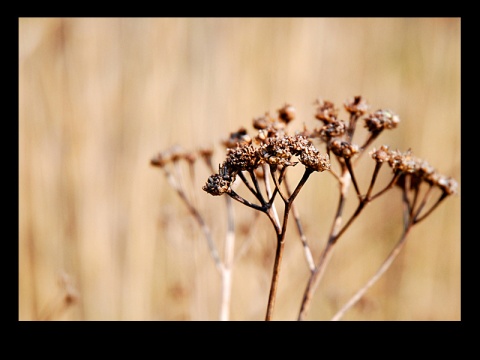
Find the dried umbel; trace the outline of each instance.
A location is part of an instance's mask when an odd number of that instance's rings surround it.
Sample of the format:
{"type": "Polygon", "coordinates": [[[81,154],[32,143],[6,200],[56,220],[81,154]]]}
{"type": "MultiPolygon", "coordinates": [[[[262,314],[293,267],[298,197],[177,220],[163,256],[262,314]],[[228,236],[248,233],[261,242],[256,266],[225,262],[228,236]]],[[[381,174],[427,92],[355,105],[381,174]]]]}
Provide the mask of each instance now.
{"type": "Polygon", "coordinates": [[[221,166],[218,174],[211,175],[208,179],[206,184],[204,185],[203,190],[207,192],[212,195],[216,196],[221,195],[229,191],[232,184],[235,179],[235,176],[231,176],[226,169],[225,166],[221,166]]]}
{"type": "Polygon", "coordinates": [[[345,158],[350,158],[359,152],[359,148],[357,144],[352,144],[346,141],[341,141],[336,139],[330,143],[329,147],[334,154],[340,157],[345,158]]]}
{"type": "MultiPolygon", "coordinates": [[[[346,100],[340,108],[344,114],[330,100],[317,100],[315,118],[322,123],[311,130],[304,124],[303,129],[292,134],[288,132],[291,122],[297,117],[295,108],[288,103],[277,110],[278,116],[274,116],[267,112],[262,116],[253,118],[251,135],[243,126],[222,142],[226,148],[224,160],[218,166],[218,172],[209,176],[202,189],[210,195],[216,196],[225,195],[229,217],[228,224],[230,235],[225,238],[230,240],[233,235],[233,222],[232,199],[267,216],[273,227],[277,241],[272,277],[265,320],[272,319],[286,237],[289,214],[293,214],[310,274],[302,299],[298,319],[303,320],[336,244],[370,203],[390,192],[401,192],[403,233],[397,243],[382,265],[373,276],[331,319],[337,320],[354,305],[388,268],[400,251],[412,227],[430,215],[443,200],[458,191],[458,184],[453,178],[440,174],[426,161],[415,156],[410,149],[404,152],[390,149],[388,145],[383,145],[368,152],[375,163],[374,167],[365,167],[364,171],[372,171],[371,178],[364,183],[357,181],[357,170],[364,162],[357,161],[384,130],[395,130],[400,122],[399,116],[391,111],[381,109],[368,114],[370,106],[362,96],[355,96],[346,100]],[[337,182],[340,196],[323,250],[315,262],[294,203],[303,187],[313,173],[325,171],[332,175],[330,178],[337,182]],[[386,168],[390,178],[386,186],[379,188],[377,181],[379,173],[386,168]],[[290,172],[304,170],[295,187],[289,185],[290,172]],[[344,210],[350,198],[357,202],[357,207],[348,217],[344,210]],[[363,119],[363,142],[358,142],[357,124],[363,119]],[[244,197],[239,189],[242,185],[249,196],[244,197]],[[277,206],[283,206],[283,212],[277,211],[277,206]]],[[[231,263],[220,259],[210,232],[199,212],[180,187],[181,181],[176,181],[168,169],[171,163],[175,169],[183,161],[192,168],[197,158],[203,158],[213,173],[212,152],[209,148],[188,153],[177,146],[159,154],[150,161],[152,165],[162,168],[173,186],[184,201],[204,232],[213,258],[226,283],[230,283],[231,263]]],[[[226,285],[223,289],[223,298],[230,299],[226,285]]],[[[316,191],[321,195],[323,190],[318,187],[316,191]]],[[[234,249],[233,245],[225,248],[234,249]]]]}
{"type": "Polygon", "coordinates": [[[336,120],[337,118],[338,113],[338,109],[336,109],[333,103],[333,102],[326,100],[322,100],[318,99],[316,103],[318,105],[317,110],[317,112],[315,116],[317,119],[322,121],[326,124],[336,120]]]}
{"type": "Polygon", "coordinates": [[[225,165],[228,169],[230,173],[237,173],[240,171],[249,171],[253,170],[259,166],[261,158],[258,153],[257,149],[253,145],[241,144],[243,145],[238,144],[236,148],[227,149],[227,157],[225,165]]]}
{"type": "Polygon", "coordinates": [[[370,153],[372,158],[377,162],[387,162],[393,171],[398,173],[404,177],[408,175],[411,179],[411,183],[417,187],[423,182],[439,188],[446,194],[451,195],[457,192],[458,185],[456,181],[450,177],[438,173],[428,162],[413,155],[411,150],[404,152],[397,150],[390,150],[388,146],[383,145],[377,150],[375,149],[370,153]]]}
{"type": "Polygon", "coordinates": [[[365,118],[365,127],[371,132],[375,133],[380,132],[385,129],[391,129],[396,128],[400,121],[399,116],[388,110],[378,110],[365,118]]]}
{"type": "Polygon", "coordinates": [[[356,96],[352,98],[345,101],[344,106],[347,111],[352,115],[361,116],[366,113],[369,108],[369,106],[365,100],[360,96],[356,96]]]}
{"type": "Polygon", "coordinates": [[[231,133],[229,138],[223,141],[223,145],[228,148],[234,148],[238,145],[249,144],[253,143],[251,137],[247,134],[247,130],[243,127],[236,132],[231,133]]]}

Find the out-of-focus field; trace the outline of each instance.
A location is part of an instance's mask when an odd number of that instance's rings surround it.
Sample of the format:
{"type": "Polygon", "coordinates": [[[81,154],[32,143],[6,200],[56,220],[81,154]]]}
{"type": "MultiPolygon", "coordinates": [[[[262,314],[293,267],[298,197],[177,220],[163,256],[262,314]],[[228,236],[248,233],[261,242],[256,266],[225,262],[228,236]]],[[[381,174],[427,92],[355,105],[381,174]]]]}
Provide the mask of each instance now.
{"type": "MultiPolygon", "coordinates": [[[[287,102],[298,110],[292,129],[316,126],[314,101],[318,98],[330,99],[341,109],[344,99],[361,94],[374,109],[391,109],[402,118],[399,127],[382,135],[374,145],[386,144],[404,151],[409,148],[443,174],[454,177],[460,184],[460,18],[221,18],[19,18],[19,320],[218,320],[220,280],[201,232],[160,171],[148,163],[156,153],[178,143],[188,150],[213,145],[216,165],[225,157],[220,141],[241,126],[251,129],[251,118],[275,111],[287,102]],[[66,291],[75,295],[71,304],[61,305],[66,291]]],[[[345,320],[460,320],[460,195],[449,197],[428,219],[413,228],[405,248],[384,277],[368,291],[363,301],[346,314],[345,320]]],[[[340,241],[316,294],[308,318],[327,321],[373,273],[400,237],[402,221],[399,190],[372,204],[340,241]]],[[[275,249],[274,231],[265,216],[260,217],[252,244],[234,266],[231,320],[262,320],[265,314],[275,249]]],[[[338,194],[331,175],[315,173],[300,194],[297,203],[314,256],[317,260],[334,214],[338,194]]],[[[288,234],[274,319],[295,321],[309,273],[292,220],[288,234]]],[[[200,189],[210,172],[198,165],[195,196],[221,251],[225,228],[224,199],[210,196],[200,189]]],[[[237,232],[236,247],[240,248],[255,213],[235,202],[237,232]]],[[[365,160],[366,171],[359,181],[366,188],[373,163],[365,160]]],[[[353,197],[349,210],[357,205],[353,197]]]]}

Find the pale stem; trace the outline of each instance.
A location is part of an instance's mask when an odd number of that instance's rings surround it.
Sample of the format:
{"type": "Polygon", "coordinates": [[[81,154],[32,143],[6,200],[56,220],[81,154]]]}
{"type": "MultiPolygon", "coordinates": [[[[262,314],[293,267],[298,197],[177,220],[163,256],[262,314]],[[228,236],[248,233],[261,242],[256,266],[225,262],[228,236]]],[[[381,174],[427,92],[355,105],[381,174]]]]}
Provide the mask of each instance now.
{"type": "Polygon", "coordinates": [[[225,321],[229,320],[231,297],[232,278],[235,237],[235,229],[233,207],[232,200],[230,197],[226,197],[227,217],[227,230],[224,249],[224,258],[222,274],[221,298],[220,321],[225,321]]]}
{"type": "MultiPolygon", "coordinates": [[[[307,238],[303,230],[303,227],[300,218],[300,216],[295,204],[292,204],[291,209],[292,209],[292,213],[294,217],[297,228],[304,251],[304,253],[309,269],[313,272],[315,268],[315,263],[310,249],[307,242],[307,238]]],[[[285,176],[284,183],[288,195],[290,198],[291,194],[290,188],[288,184],[287,178],[285,176]]]]}
{"type": "Polygon", "coordinates": [[[336,215],[334,220],[328,241],[322,253],[318,263],[311,275],[304,293],[300,310],[298,320],[304,320],[309,309],[313,295],[317,288],[328,264],[332,254],[333,246],[338,238],[337,232],[341,225],[342,221],[342,216],[346,197],[350,183],[351,178],[349,174],[348,169],[344,168],[342,176],[340,179],[340,197],[336,215]]]}
{"type": "Polygon", "coordinates": [[[188,199],[186,195],[173,176],[164,166],[163,168],[166,176],[170,184],[176,191],[182,200],[185,204],[192,215],[199,225],[207,241],[207,244],[209,248],[209,251],[214,261],[216,268],[221,272],[223,267],[216,249],[210,229],[203,218],[195,207],[191,203],[188,199]]]}
{"type": "Polygon", "coordinates": [[[341,319],[347,311],[357,303],[364,295],[378,280],[390,267],[393,262],[396,258],[402,249],[406,242],[407,235],[412,226],[409,226],[404,233],[401,238],[396,245],[389,255],[379,268],[376,273],[372,276],[362,288],[358,290],[346,304],[333,316],[332,321],[337,321],[341,319]]]}

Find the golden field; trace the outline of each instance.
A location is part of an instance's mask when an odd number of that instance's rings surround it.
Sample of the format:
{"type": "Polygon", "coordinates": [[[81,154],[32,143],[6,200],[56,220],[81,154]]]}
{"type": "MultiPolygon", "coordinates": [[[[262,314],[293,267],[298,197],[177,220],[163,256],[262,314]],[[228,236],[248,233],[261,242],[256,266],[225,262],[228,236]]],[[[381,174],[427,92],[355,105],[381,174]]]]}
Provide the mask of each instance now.
{"type": "MultiPolygon", "coordinates": [[[[408,149],[460,183],[460,18],[19,18],[19,320],[218,320],[221,282],[199,228],[160,170],[150,165],[150,159],[160,151],[177,144],[192,150],[207,146],[214,147],[215,164],[222,162],[225,154],[220,141],[242,126],[251,129],[252,118],[275,111],[287,102],[298,110],[291,129],[316,126],[314,101],[319,98],[331,100],[341,109],[345,99],[361,94],[373,109],[391,109],[401,117],[399,128],[382,134],[374,145],[386,144],[404,151],[408,149]],[[71,294],[70,303],[65,303],[65,294],[71,294]]],[[[368,291],[363,301],[345,315],[344,320],[461,320],[460,221],[460,194],[447,198],[431,216],[413,228],[405,248],[387,273],[368,291]]],[[[314,299],[308,320],[328,320],[373,273],[400,237],[402,224],[400,191],[392,191],[371,205],[340,240],[314,299]]],[[[245,235],[252,227],[255,237],[234,266],[230,320],[264,320],[275,250],[275,236],[264,215],[253,225],[254,211],[235,203],[237,253],[245,241],[245,235]]],[[[332,176],[314,173],[296,201],[315,260],[320,254],[335,211],[337,192],[332,176]]],[[[292,220],[287,237],[274,320],[295,320],[309,273],[292,220]]],[[[210,172],[198,164],[194,186],[188,189],[208,222],[221,251],[226,227],[224,199],[210,196],[201,189],[210,172]]],[[[366,160],[358,181],[366,188],[373,163],[366,160]]]]}

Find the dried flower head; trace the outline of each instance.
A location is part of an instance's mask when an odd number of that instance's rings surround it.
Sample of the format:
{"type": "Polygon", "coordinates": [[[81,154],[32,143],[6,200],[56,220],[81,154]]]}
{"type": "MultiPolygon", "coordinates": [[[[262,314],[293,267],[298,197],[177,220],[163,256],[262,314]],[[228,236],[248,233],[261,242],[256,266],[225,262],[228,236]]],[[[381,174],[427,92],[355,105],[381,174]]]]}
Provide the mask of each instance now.
{"type": "Polygon", "coordinates": [[[295,118],[296,111],[294,107],[288,104],[287,104],[282,107],[283,108],[278,109],[278,113],[279,117],[280,120],[287,124],[295,118]]]}
{"type": "Polygon", "coordinates": [[[203,190],[212,195],[217,196],[221,195],[229,191],[232,185],[235,180],[235,173],[231,173],[225,161],[223,164],[219,166],[219,173],[211,175],[207,180],[206,184],[202,188],[203,190]]]}
{"type": "Polygon", "coordinates": [[[344,122],[340,120],[332,120],[330,123],[326,124],[321,128],[317,132],[322,140],[326,141],[327,142],[333,138],[338,137],[340,137],[345,134],[346,128],[346,126],[344,122]]]}
{"type": "Polygon", "coordinates": [[[390,150],[387,145],[383,145],[378,150],[374,150],[370,153],[373,159],[378,162],[387,162],[395,172],[402,172],[402,181],[398,181],[398,185],[403,186],[403,181],[406,175],[411,177],[411,182],[416,186],[424,181],[430,185],[439,187],[442,191],[448,195],[456,193],[458,185],[454,179],[437,173],[437,171],[428,162],[413,155],[410,149],[403,153],[397,150],[390,150]]]}
{"type": "Polygon", "coordinates": [[[344,104],[345,108],[350,114],[360,116],[364,114],[368,111],[369,106],[365,100],[360,96],[356,96],[351,99],[346,100],[344,104]]]}
{"type": "Polygon", "coordinates": [[[279,121],[278,120],[271,116],[269,112],[266,112],[265,115],[258,117],[253,119],[253,127],[258,130],[265,129],[271,129],[278,130],[284,128],[284,124],[279,121]]]}
{"type": "Polygon", "coordinates": [[[226,165],[231,173],[237,173],[240,171],[248,171],[253,170],[259,165],[260,159],[259,155],[256,149],[253,145],[248,145],[244,144],[242,145],[238,145],[234,148],[227,149],[227,157],[225,165],[226,165]]]}
{"type": "Polygon", "coordinates": [[[229,148],[233,148],[237,146],[239,144],[251,144],[252,140],[250,136],[247,134],[247,130],[245,128],[241,127],[237,132],[234,132],[230,133],[230,135],[228,139],[227,139],[222,142],[225,147],[229,148]]]}
{"type": "Polygon", "coordinates": [[[329,147],[332,152],[339,157],[346,158],[351,158],[351,157],[359,152],[359,148],[358,145],[336,139],[337,140],[333,140],[330,144],[329,147]]]}
{"type": "Polygon", "coordinates": [[[333,121],[337,119],[338,114],[338,110],[336,109],[335,108],[333,103],[327,100],[321,100],[319,99],[315,102],[318,106],[317,111],[315,117],[319,120],[323,121],[325,124],[333,121]]]}
{"type": "Polygon", "coordinates": [[[365,126],[370,132],[374,133],[378,133],[386,129],[392,129],[396,127],[400,121],[399,116],[388,110],[377,110],[377,111],[369,115],[365,119],[365,126]]]}
{"type": "Polygon", "coordinates": [[[300,162],[308,168],[313,169],[311,170],[322,172],[326,170],[330,170],[330,162],[328,154],[321,154],[313,145],[302,152],[299,158],[300,162]]]}
{"type": "Polygon", "coordinates": [[[448,195],[452,195],[457,193],[458,185],[458,184],[452,177],[448,177],[443,175],[437,175],[433,184],[439,187],[442,191],[448,195]]]}
{"type": "Polygon", "coordinates": [[[293,155],[290,151],[290,142],[289,137],[285,137],[281,138],[268,138],[265,143],[260,146],[259,150],[259,154],[262,160],[271,165],[277,165],[288,166],[295,165],[289,161],[293,155]]]}
{"type": "Polygon", "coordinates": [[[369,154],[376,162],[381,163],[386,162],[389,160],[390,156],[390,151],[388,146],[386,145],[382,145],[378,150],[374,148],[369,154]]]}
{"type": "Polygon", "coordinates": [[[186,156],[186,154],[180,146],[176,145],[164,151],[159,153],[153,158],[150,160],[151,165],[156,166],[162,167],[169,163],[169,162],[176,161],[186,156]]]}

